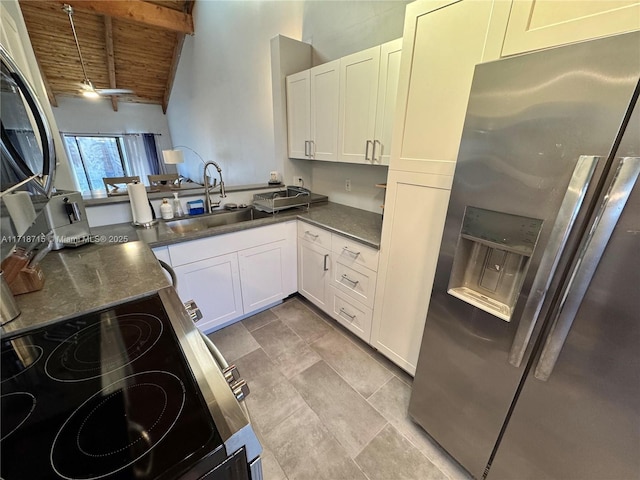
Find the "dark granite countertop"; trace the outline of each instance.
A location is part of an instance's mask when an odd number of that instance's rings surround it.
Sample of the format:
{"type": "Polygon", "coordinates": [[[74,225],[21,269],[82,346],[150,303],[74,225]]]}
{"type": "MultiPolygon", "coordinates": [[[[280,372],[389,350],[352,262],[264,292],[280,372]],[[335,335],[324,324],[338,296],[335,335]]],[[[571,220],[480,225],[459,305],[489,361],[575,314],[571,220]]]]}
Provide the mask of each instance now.
{"type": "Polygon", "coordinates": [[[86,245],[73,249],[64,249],[49,253],[40,264],[45,276],[44,288],[38,291],[16,296],[16,301],[21,313],[16,319],[3,326],[0,331],[2,335],[22,332],[37,325],[39,327],[71,318],[83,313],[88,313],[111,307],[117,304],[150,295],[170,284],[149,246],[140,241],[123,244],[96,244],[86,245]]]}
{"type": "Polygon", "coordinates": [[[49,253],[40,264],[46,277],[43,290],[17,296],[16,300],[22,314],[0,329],[2,335],[20,333],[35,326],[39,327],[72,318],[80,314],[92,312],[111,307],[117,304],[150,295],[170,284],[150,248],[253,228],[296,219],[301,220],[363,243],[374,248],[379,248],[382,223],[382,215],[338,204],[329,202],[314,205],[309,209],[294,209],[283,211],[269,217],[182,234],[175,233],[161,220],[149,229],[136,228],[127,223],[91,228],[92,234],[96,236],[96,243],[49,253]]]}
{"type": "Polygon", "coordinates": [[[143,241],[153,248],[206,237],[239,231],[291,220],[298,219],[315,225],[341,235],[361,242],[379,250],[382,225],[382,215],[367,211],[330,202],[311,205],[309,209],[299,209],[283,210],[267,218],[263,218],[186,233],[174,233],[163,220],[159,220],[157,224],[149,228],[137,228],[128,223],[124,223],[91,228],[91,233],[97,236],[98,243],[108,243],[132,241],[143,241]]]}

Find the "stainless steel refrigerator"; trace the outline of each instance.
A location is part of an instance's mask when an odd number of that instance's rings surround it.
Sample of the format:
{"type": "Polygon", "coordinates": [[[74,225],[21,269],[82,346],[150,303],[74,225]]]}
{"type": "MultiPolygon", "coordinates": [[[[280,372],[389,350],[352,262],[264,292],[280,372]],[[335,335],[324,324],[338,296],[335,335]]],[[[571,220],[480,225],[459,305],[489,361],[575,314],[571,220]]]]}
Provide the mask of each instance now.
{"type": "Polygon", "coordinates": [[[640,479],[640,187],[636,182],[640,168],[640,105],[636,105],[640,89],[640,31],[503,59],[476,67],[432,293],[409,408],[410,416],[476,478],[500,479],[625,480],[640,479]]]}

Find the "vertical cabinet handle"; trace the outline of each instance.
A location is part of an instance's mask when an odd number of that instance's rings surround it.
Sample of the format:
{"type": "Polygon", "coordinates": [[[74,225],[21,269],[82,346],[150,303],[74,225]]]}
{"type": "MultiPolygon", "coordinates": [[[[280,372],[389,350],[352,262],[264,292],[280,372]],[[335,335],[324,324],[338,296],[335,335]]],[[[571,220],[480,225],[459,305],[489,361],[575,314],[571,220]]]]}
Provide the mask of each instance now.
{"type": "Polygon", "coordinates": [[[535,369],[534,375],[538,380],[547,381],[551,375],[566,339],[595,272],[616,225],[640,173],[640,157],[626,157],[621,159],[612,182],[598,209],[595,219],[577,258],[572,272],[562,297],[557,313],[535,369]]]}
{"type": "Polygon", "coordinates": [[[310,140],[309,143],[309,156],[312,158],[316,157],[315,156],[315,142],[314,140],[310,140]]]}
{"type": "Polygon", "coordinates": [[[558,214],[536,274],[513,341],[509,355],[509,363],[515,367],[519,367],[523,359],[553,276],[555,272],[563,250],[583,202],[588,187],[600,157],[594,156],[581,156],[578,160],[559,210],[558,214]]]}
{"type": "Polygon", "coordinates": [[[374,140],[373,143],[372,162],[372,163],[376,163],[376,144],[379,144],[380,146],[380,150],[379,154],[381,151],[381,142],[378,140],[374,140]]]}
{"type": "Polygon", "coordinates": [[[305,156],[309,156],[308,149],[308,145],[309,141],[307,140],[305,140],[304,145],[304,154],[305,156]]]}
{"type": "Polygon", "coordinates": [[[366,140],[365,151],[365,161],[371,161],[371,159],[369,157],[369,146],[373,144],[374,143],[370,140],[366,140]]]}
{"type": "Polygon", "coordinates": [[[324,262],[323,269],[324,271],[328,271],[328,265],[327,265],[329,254],[325,254],[324,257],[324,262]]]}

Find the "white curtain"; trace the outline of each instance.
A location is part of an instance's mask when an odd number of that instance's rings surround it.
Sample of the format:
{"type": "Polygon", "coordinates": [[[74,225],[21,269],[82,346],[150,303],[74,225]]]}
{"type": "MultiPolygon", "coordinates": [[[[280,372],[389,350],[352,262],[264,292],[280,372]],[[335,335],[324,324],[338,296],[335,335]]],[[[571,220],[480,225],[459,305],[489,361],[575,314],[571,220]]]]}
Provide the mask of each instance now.
{"type": "MultiPolygon", "coordinates": [[[[145,147],[143,134],[123,134],[125,153],[128,165],[131,169],[130,175],[138,175],[143,184],[149,185],[147,174],[153,174],[150,165],[152,161],[147,155],[145,147]]],[[[158,161],[157,169],[159,174],[176,173],[178,169],[173,165],[166,165],[162,159],[162,150],[172,148],[167,138],[161,135],[156,134],[154,137],[158,161]]]]}

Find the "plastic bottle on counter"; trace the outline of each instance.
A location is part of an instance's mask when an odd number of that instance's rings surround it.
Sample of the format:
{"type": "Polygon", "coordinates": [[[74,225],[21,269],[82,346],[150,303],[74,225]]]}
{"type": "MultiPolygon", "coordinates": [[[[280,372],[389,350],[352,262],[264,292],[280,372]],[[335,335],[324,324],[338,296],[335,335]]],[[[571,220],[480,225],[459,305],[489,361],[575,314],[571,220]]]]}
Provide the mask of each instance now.
{"type": "Polygon", "coordinates": [[[174,216],[176,217],[180,217],[184,216],[184,212],[182,208],[180,200],[178,197],[178,192],[174,192],[173,208],[174,216]]]}
{"type": "Polygon", "coordinates": [[[164,198],[160,207],[161,215],[162,219],[167,220],[171,220],[174,216],[173,207],[169,204],[168,199],[164,198]]]}

